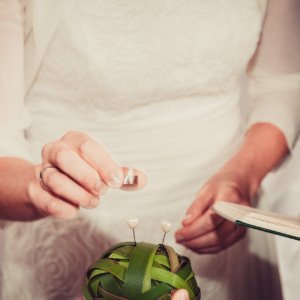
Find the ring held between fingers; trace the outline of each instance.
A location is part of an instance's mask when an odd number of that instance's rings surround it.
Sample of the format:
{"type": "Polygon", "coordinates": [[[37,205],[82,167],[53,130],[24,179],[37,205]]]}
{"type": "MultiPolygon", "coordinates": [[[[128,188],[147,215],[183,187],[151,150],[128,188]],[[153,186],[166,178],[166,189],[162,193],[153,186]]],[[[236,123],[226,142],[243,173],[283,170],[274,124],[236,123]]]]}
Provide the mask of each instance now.
{"type": "Polygon", "coordinates": [[[47,170],[43,175],[43,184],[54,194],[58,196],[58,198],[62,198],[74,204],[75,205],[87,208],[94,208],[99,205],[100,201],[99,196],[94,194],[90,193],[82,187],[75,182],[69,177],[55,168],[47,170]]]}
{"type": "Polygon", "coordinates": [[[102,185],[99,191],[99,183],[103,182],[100,176],[96,170],[77,153],[71,149],[66,147],[63,147],[61,142],[59,142],[52,147],[52,148],[48,150],[47,155],[44,159],[49,161],[53,166],[56,166],[67,175],[86,189],[92,193],[100,195],[100,192],[103,194],[108,190],[102,185]]]}

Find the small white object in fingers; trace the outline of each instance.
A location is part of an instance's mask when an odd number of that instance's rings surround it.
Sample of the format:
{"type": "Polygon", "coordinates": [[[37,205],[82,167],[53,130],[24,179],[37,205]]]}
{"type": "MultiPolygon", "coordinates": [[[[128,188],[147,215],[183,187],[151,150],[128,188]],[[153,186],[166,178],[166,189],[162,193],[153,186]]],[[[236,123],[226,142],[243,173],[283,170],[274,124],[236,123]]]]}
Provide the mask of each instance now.
{"type": "Polygon", "coordinates": [[[137,218],[128,218],[127,220],[127,224],[131,229],[135,229],[137,227],[139,223],[139,219],[137,218]]]}
{"type": "Polygon", "coordinates": [[[161,222],[161,227],[164,232],[167,233],[172,229],[172,223],[170,221],[164,220],[161,222]]]}

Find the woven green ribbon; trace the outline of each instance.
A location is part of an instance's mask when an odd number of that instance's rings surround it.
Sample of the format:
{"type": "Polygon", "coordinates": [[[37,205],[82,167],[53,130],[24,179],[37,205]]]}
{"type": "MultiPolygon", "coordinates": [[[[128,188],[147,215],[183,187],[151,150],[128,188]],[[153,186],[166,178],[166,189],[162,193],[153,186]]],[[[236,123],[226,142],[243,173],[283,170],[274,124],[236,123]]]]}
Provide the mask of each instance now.
{"type": "Polygon", "coordinates": [[[102,299],[117,300],[153,300],[157,299],[162,300],[170,300],[172,292],[178,289],[186,289],[191,300],[200,300],[201,296],[201,292],[196,282],[189,259],[186,257],[177,255],[172,247],[158,245],[142,242],[136,245],[132,242],[117,244],[105,252],[88,270],[83,285],[83,290],[86,300],[102,299]]]}

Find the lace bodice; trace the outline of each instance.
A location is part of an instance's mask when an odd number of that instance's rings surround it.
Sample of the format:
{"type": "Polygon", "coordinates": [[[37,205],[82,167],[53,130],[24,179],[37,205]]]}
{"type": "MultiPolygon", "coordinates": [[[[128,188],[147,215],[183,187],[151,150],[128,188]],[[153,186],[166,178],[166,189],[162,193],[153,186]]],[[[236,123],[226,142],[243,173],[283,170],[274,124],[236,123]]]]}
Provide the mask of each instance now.
{"type": "MultiPolygon", "coordinates": [[[[86,106],[96,107],[112,113],[121,112],[151,103],[187,97],[202,97],[229,93],[239,86],[241,75],[245,70],[250,59],[254,53],[259,39],[263,17],[256,1],[250,1],[246,4],[238,0],[228,2],[217,1],[213,4],[206,1],[121,1],[83,1],[72,0],[66,8],[43,63],[31,95],[38,93],[37,102],[42,97],[51,98],[52,103],[64,101],[74,105],[82,103],[86,106]],[[41,83],[43,92],[38,89],[41,83]],[[59,97],[55,92],[60,89],[59,97]]],[[[34,106],[39,105],[35,101],[34,106]]]]}

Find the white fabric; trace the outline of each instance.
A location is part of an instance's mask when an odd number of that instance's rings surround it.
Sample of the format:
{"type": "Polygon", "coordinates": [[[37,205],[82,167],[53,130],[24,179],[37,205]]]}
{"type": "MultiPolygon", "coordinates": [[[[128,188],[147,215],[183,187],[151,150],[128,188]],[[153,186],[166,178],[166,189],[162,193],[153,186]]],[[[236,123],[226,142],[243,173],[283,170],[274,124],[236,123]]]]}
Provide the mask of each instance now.
{"type": "MultiPolygon", "coordinates": [[[[298,142],[294,152],[293,158],[288,163],[285,168],[283,168],[278,172],[269,174],[264,181],[264,186],[267,193],[270,204],[273,211],[290,215],[300,217],[300,171],[299,167],[300,163],[300,143],[298,142]]],[[[300,278],[300,245],[299,241],[284,238],[279,236],[275,239],[278,252],[278,256],[279,268],[282,280],[282,286],[284,299],[289,300],[298,300],[299,298],[300,287],[297,278],[300,278]]]]}
{"type": "MultiPolygon", "coordinates": [[[[15,224],[7,228],[2,296],[3,300],[12,299],[20,296],[24,299],[73,299],[80,295],[82,274],[104,249],[117,242],[131,239],[131,230],[124,228],[126,217],[135,215],[142,220],[137,232],[137,238],[157,243],[161,240],[159,221],[170,218],[176,229],[200,187],[239,147],[242,137],[239,103],[240,81],[250,59],[255,53],[263,25],[264,12],[255,0],[244,2],[238,0],[222,1],[126,1],[90,0],[86,1],[70,0],[64,10],[56,9],[53,20],[63,13],[53,38],[45,39],[44,44],[50,43],[45,55],[40,51],[37,57],[43,58],[35,81],[26,98],[26,107],[31,113],[31,124],[26,131],[29,151],[15,147],[14,156],[27,157],[32,156],[33,162],[39,162],[41,148],[47,142],[58,139],[69,130],[79,130],[89,134],[104,145],[112,156],[121,164],[143,169],[148,177],[148,186],[136,194],[113,191],[104,196],[99,209],[81,212],[80,217],[67,223],[49,219],[27,224],[15,224]]],[[[244,241],[219,255],[198,256],[176,245],[171,233],[166,241],[179,252],[190,256],[205,299],[281,299],[275,256],[272,246],[272,236],[252,232],[244,241]]],[[[258,121],[266,120],[276,125],[285,133],[289,146],[293,145],[299,127],[296,108],[282,100],[276,102],[289,116],[288,121],[280,122],[276,114],[267,114],[260,104],[264,96],[255,98],[252,116],[259,115],[258,121]]],[[[14,37],[16,46],[22,39],[22,7],[20,1],[1,1],[3,14],[8,16],[1,19],[1,31],[7,31],[14,37]],[[16,28],[13,35],[10,28],[16,28]]],[[[0,114],[6,117],[11,112],[25,111],[22,105],[22,93],[14,95],[4,94],[0,114]]],[[[19,129],[13,132],[23,141],[22,130],[30,121],[30,116],[23,112],[22,126],[15,120],[21,120],[20,113],[3,126],[19,129]]],[[[1,80],[1,87],[14,91],[24,85],[20,77],[13,85],[1,80]]],[[[10,61],[15,56],[3,39],[4,56],[0,56],[1,61],[10,61]]],[[[35,51],[39,48],[33,34],[28,34],[27,48],[35,51]]],[[[257,59],[250,74],[255,85],[261,65],[257,59]]],[[[3,130],[2,149],[12,147],[7,129],[3,130]]],[[[299,103],[293,88],[287,102],[299,103]]],[[[19,63],[11,69],[12,77],[22,71],[19,63]]],[[[273,80],[273,72],[261,68],[268,78],[267,84],[273,80]]],[[[270,0],[269,8],[277,2],[270,0]]],[[[292,12],[286,12],[285,18],[292,12]]]]}
{"type": "Polygon", "coordinates": [[[249,66],[250,86],[250,95],[253,105],[248,122],[248,128],[255,123],[260,122],[270,122],[285,132],[288,145],[290,149],[292,149],[299,134],[300,122],[300,60],[300,1],[294,0],[284,1],[274,0],[270,0],[259,46],[249,66]]]}
{"type": "Polygon", "coordinates": [[[14,156],[31,160],[29,150],[25,140],[23,130],[30,125],[30,116],[24,105],[24,80],[23,75],[24,71],[23,64],[24,59],[23,54],[23,7],[19,1],[4,1],[0,0],[0,65],[1,69],[0,74],[0,148],[1,156],[14,156]]]}

